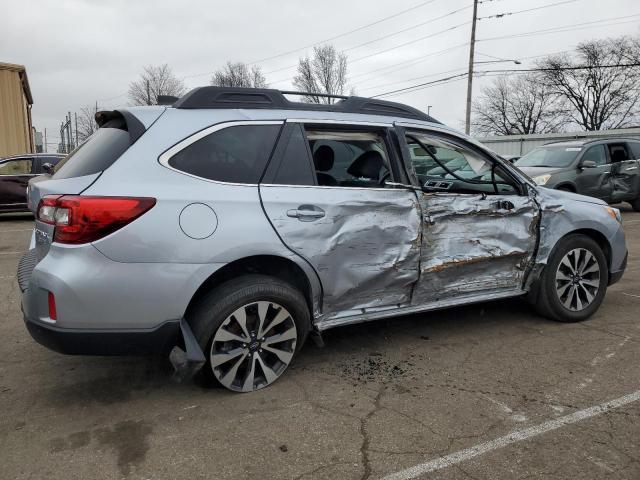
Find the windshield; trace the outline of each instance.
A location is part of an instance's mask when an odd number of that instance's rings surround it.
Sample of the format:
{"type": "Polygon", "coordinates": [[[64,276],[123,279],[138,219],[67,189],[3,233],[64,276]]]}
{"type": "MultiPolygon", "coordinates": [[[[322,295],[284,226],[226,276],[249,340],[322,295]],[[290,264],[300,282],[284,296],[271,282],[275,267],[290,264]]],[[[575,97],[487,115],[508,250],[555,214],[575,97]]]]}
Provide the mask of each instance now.
{"type": "Polygon", "coordinates": [[[519,167],[567,167],[572,163],[582,149],[581,147],[557,147],[541,147],[530,152],[519,159],[514,164],[519,167]]]}

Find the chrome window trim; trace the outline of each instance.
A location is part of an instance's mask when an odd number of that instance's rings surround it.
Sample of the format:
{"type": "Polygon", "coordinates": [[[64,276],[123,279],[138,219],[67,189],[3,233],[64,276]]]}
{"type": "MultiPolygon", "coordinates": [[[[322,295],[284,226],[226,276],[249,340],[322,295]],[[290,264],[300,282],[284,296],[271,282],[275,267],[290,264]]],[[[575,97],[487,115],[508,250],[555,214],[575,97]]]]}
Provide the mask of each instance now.
{"type": "Polygon", "coordinates": [[[163,166],[172,171],[194,178],[208,182],[225,185],[242,186],[247,186],[254,187],[258,185],[257,183],[251,183],[229,182],[205,178],[180,170],[169,165],[169,160],[176,154],[197,141],[217,131],[236,126],[259,125],[282,125],[286,122],[283,120],[244,120],[242,121],[234,121],[222,122],[203,129],[187,137],[171,147],[161,154],[158,158],[158,162],[163,166]]]}
{"type": "Polygon", "coordinates": [[[288,123],[321,124],[323,125],[328,124],[333,124],[341,126],[349,125],[374,127],[393,128],[393,123],[374,122],[345,120],[319,119],[290,118],[285,120],[288,123]]]}

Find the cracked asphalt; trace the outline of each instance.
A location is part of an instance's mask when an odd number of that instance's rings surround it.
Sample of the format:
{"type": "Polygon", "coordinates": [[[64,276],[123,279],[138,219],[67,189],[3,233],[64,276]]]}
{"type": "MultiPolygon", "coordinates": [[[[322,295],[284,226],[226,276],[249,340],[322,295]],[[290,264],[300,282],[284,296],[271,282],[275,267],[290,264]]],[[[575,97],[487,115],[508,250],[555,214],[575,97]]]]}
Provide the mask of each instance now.
{"type": "MultiPolygon", "coordinates": [[[[324,349],[308,342],[285,376],[271,387],[251,394],[234,394],[196,382],[178,384],[171,381],[171,369],[163,358],[64,357],[34,343],[23,326],[15,273],[20,253],[27,248],[33,219],[16,215],[0,217],[0,287],[2,320],[0,330],[0,477],[8,479],[171,479],[178,478],[235,479],[351,479],[378,478],[626,395],[640,388],[640,213],[622,207],[630,254],[628,269],[622,281],[609,289],[603,307],[590,321],[577,324],[560,324],[536,316],[525,303],[516,300],[495,302],[335,329],[326,333],[324,349]]],[[[529,479],[533,478],[640,479],[640,401],[610,411],[427,473],[420,478],[457,479],[529,479]]]]}

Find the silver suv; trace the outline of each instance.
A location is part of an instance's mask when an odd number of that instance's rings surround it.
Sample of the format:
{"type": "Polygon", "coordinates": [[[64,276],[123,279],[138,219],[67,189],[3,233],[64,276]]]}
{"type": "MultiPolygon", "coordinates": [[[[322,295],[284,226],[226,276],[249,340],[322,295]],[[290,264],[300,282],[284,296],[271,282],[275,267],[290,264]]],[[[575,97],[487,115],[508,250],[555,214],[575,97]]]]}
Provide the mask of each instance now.
{"type": "Polygon", "coordinates": [[[507,297],[527,297],[542,315],[561,321],[579,321],[590,317],[602,303],[607,287],[622,277],[627,254],[619,211],[596,199],[540,187],[483,146],[409,106],[373,99],[346,96],[330,106],[294,102],[278,90],[205,87],[193,90],[169,106],[138,107],[98,113],[99,131],[56,166],[53,175],[30,180],[28,204],[37,217],[30,251],[21,260],[18,273],[25,322],[33,338],[47,347],[65,353],[106,355],[170,351],[174,366],[186,376],[201,368],[230,390],[247,392],[269,385],[282,375],[309,334],[319,342],[321,331],[338,326],[507,297]],[[458,175],[447,163],[460,158],[474,175],[458,175]]]}

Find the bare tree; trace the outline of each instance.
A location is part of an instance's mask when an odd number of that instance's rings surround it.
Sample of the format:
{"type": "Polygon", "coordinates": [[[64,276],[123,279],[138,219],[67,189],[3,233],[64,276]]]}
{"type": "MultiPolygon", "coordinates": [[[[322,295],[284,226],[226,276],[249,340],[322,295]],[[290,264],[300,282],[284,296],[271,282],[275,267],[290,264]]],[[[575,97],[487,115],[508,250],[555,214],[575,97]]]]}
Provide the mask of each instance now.
{"type": "Polygon", "coordinates": [[[174,76],[172,71],[168,64],[164,64],[159,66],[145,66],[143,71],[138,80],[130,83],[129,90],[129,96],[130,102],[134,105],[157,105],[157,96],[162,95],[181,96],[185,91],[185,87],[183,81],[174,76]]]}
{"type": "Polygon", "coordinates": [[[640,114],[640,68],[636,66],[624,66],[630,63],[629,56],[633,54],[633,42],[627,36],[615,39],[587,41],[578,45],[575,57],[564,55],[550,56],[541,61],[539,66],[547,71],[542,72],[542,80],[553,92],[563,96],[570,103],[569,119],[588,131],[626,127],[637,122],[640,114]]]}
{"type": "Polygon", "coordinates": [[[559,96],[553,93],[534,76],[500,76],[494,80],[492,84],[482,89],[481,96],[473,103],[473,128],[476,133],[482,135],[511,135],[520,134],[551,133],[560,131],[567,121],[563,103],[559,96]]]}
{"type": "MultiPolygon", "coordinates": [[[[342,95],[348,90],[347,83],[347,56],[343,53],[338,53],[334,47],[330,45],[315,47],[311,58],[307,57],[299,58],[298,73],[294,78],[293,83],[300,91],[307,92],[322,93],[334,95],[342,95]]],[[[334,99],[314,95],[304,96],[305,101],[312,103],[334,103],[334,99]]]]}
{"type": "Polygon", "coordinates": [[[99,109],[97,102],[95,105],[83,107],[77,117],[77,133],[79,142],[83,141],[100,128],[95,120],[95,116],[99,109]]]}
{"type": "Polygon", "coordinates": [[[264,88],[268,86],[266,79],[259,67],[255,66],[250,68],[245,64],[241,62],[231,63],[233,62],[227,62],[226,66],[215,72],[211,80],[211,85],[217,86],[236,87],[259,88],[264,88]]]}

